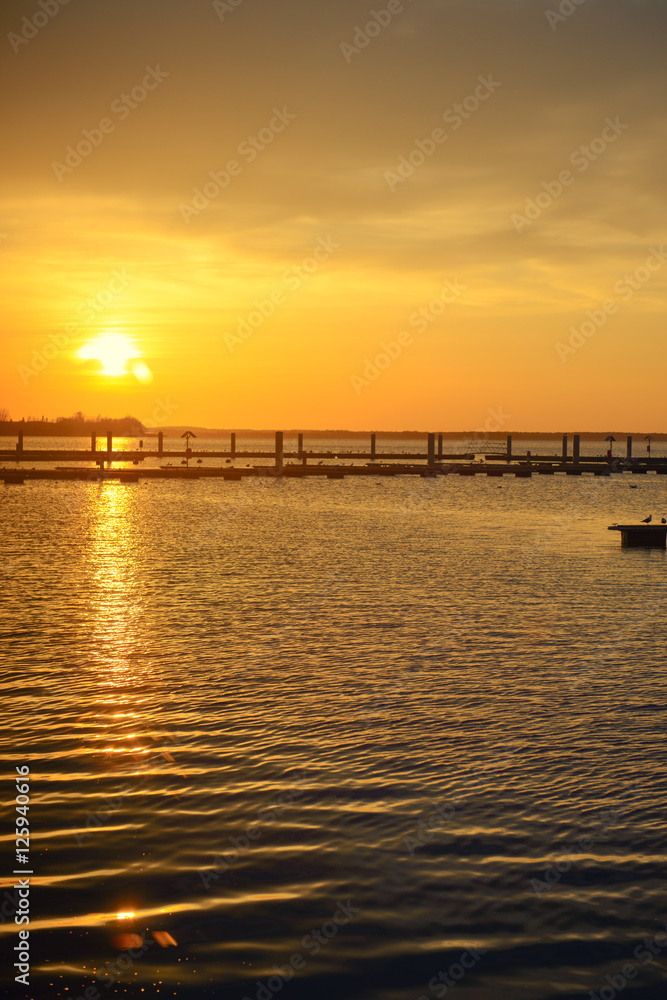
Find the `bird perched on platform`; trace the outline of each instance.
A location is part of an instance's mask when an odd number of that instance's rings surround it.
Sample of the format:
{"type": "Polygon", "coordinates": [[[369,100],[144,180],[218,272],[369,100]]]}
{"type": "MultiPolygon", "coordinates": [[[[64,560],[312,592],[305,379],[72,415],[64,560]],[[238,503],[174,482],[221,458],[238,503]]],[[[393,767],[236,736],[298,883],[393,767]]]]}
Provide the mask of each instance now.
{"type": "Polygon", "coordinates": [[[663,517],[661,520],[662,525],[663,524],[667,524],[667,519],[663,517]]]}
{"type": "Polygon", "coordinates": [[[652,514],[647,517],[647,518],[644,519],[643,518],[641,523],[650,524],[652,520],[652,514]]]}

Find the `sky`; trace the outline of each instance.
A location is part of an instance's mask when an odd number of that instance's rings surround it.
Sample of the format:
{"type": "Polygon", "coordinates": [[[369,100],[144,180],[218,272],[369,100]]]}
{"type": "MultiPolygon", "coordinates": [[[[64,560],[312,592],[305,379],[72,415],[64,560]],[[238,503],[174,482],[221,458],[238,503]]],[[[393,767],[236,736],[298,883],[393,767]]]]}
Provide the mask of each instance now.
{"type": "Polygon", "coordinates": [[[665,0],[336,0],[68,0],[5,0],[0,11],[5,129],[0,224],[2,303],[0,405],[13,417],[130,414],[150,424],[280,428],[555,430],[664,429],[662,357],[667,261],[664,161],[666,126],[664,39],[667,17],[665,0]]]}

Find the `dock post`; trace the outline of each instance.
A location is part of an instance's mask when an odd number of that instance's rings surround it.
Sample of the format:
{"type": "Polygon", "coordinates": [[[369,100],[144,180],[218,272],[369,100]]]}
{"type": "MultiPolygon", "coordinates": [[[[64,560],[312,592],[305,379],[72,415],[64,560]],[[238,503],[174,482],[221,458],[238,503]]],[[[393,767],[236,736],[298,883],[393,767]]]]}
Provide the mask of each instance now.
{"type": "Polygon", "coordinates": [[[232,432],[230,436],[230,457],[235,460],[236,454],[236,433],[232,432]]]}
{"type": "Polygon", "coordinates": [[[163,452],[163,445],[164,439],[163,432],[159,430],[158,435],[158,456],[162,458],[163,452]]]}
{"type": "Polygon", "coordinates": [[[443,435],[441,432],[438,436],[438,461],[442,461],[443,457],[443,435]]]}
{"type": "Polygon", "coordinates": [[[568,457],[568,435],[564,433],[562,440],[562,461],[567,463],[568,457]]]}
{"type": "Polygon", "coordinates": [[[298,433],[298,457],[301,458],[303,457],[303,433],[298,433]]]}
{"type": "Polygon", "coordinates": [[[632,436],[628,434],[627,439],[627,444],[626,457],[631,460],[632,456],[632,436]]]}
{"type": "Polygon", "coordinates": [[[94,431],[91,435],[91,452],[94,453],[96,452],[96,435],[94,431]]]}
{"type": "Polygon", "coordinates": [[[580,460],[580,435],[576,433],[573,437],[573,451],[572,460],[574,465],[578,465],[580,460]]]}
{"type": "Polygon", "coordinates": [[[435,464],[435,433],[428,433],[427,456],[427,464],[429,468],[433,468],[435,464]]]}
{"type": "Polygon", "coordinates": [[[23,429],[19,427],[18,434],[18,441],[16,446],[16,450],[20,455],[23,451],[23,429]]]}
{"type": "Polygon", "coordinates": [[[111,431],[107,431],[107,464],[110,465],[112,464],[113,442],[113,435],[111,431]]]}
{"type": "Polygon", "coordinates": [[[372,432],[371,437],[371,450],[370,455],[371,461],[374,461],[376,457],[376,434],[372,432]]]}
{"type": "Polygon", "coordinates": [[[508,434],[507,437],[506,460],[508,462],[512,460],[512,435],[508,434]]]}
{"type": "Polygon", "coordinates": [[[283,432],[278,430],[275,434],[275,468],[281,472],[283,471],[284,455],[283,432]]]}

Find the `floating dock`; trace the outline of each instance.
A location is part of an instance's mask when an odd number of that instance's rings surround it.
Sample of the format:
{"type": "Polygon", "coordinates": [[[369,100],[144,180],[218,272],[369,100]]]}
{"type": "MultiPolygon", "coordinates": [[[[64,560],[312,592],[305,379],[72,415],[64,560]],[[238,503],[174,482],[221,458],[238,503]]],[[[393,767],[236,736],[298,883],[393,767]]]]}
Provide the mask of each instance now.
{"type": "Polygon", "coordinates": [[[655,525],[640,524],[636,525],[610,525],[608,530],[621,532],[621,547],[645,547],[667,549],[667,525],[655,525]]]}

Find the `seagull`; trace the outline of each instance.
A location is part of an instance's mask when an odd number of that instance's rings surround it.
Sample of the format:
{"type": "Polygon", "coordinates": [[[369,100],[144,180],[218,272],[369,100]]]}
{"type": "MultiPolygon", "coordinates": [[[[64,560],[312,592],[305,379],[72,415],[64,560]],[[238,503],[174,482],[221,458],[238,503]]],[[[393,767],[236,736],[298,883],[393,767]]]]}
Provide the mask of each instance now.
{"type": "Polygon", "coordinates": [[[652,520],[652,515],[649,515],[647,518],[643,519],[642,519],[641,523],[650,524],[652,520]]]}

